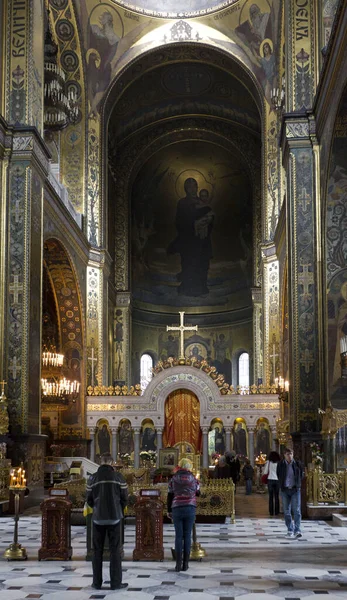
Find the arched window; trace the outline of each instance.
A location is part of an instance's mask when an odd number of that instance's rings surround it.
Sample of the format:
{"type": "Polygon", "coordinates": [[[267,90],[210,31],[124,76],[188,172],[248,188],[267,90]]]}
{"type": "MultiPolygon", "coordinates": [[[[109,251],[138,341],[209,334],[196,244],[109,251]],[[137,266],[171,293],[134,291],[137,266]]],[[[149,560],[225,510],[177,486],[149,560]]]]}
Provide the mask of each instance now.
{"type": "Polygon", "coordinates": [[[248,387],[249,385],[249,354],[245,352],[240,355],[239,360],[239,385],[248,387]]]}
{"type": "Polygon", "coordinates": [[[146,353],[141,356],[140,367],[140,382],[142,391],[144,391],[151,380],[152,378],[153,359],[152,358],[149,354],[146,353]]]}

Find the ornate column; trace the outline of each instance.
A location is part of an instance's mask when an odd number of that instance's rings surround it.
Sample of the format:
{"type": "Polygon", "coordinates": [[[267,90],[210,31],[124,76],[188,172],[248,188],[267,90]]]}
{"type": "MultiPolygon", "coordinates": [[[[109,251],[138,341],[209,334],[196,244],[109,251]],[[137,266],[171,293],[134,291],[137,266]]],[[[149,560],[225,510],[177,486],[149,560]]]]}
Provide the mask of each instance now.
{"type": "Polygon", "coordinates": [[[90,251],[86,279],[87,294],[86,327],[86,341],[88,357],[87,372],[87,385],[106,385],[113,383],[108,375],[107,352],[104,350],[108,348],[108,280],[110,269],[110,262],[109,255],[105,251],[98,248],[91,248],[90,251]],[[92,383],[92,379],[91,356],[93,355],[95,362],[93,360],[94,378],[92,383]]]}
{"type": "Polygon", "coordinates": [[[203,438],[203,463],[202,465],[205,469],[209,467],[208,445],[208,437],[209,427],[205,426],[201,427],[203,438]]]}
{"type": "Polygon", "coordinates": [[[112,455],[115,462],[117,461],[118,437],[118,428],[116,427],[111,427],[112,437],[112,455]]]}
{"type": "Polygon", "coordinates": [[[130,358],[131,354],[130,350],[131,330],[131,296],[130,292],[117,292],[116,305],[114,312],[114,344],[113,379],[113,383],[117,385],[130,385],[130,358]]]}
{"type": "Polygon", "coordinates": [[[303,456],[303,444],[320,431],[318,408],[324,406],[323,380],[324,376],[323,360],[322,261],[322,243],[321,208],[319,178],[319,149],[315,134],[315,125],[311,110],[316,89],[318,75],[318,36],[315,30],[317,3],[313,0],[289,0],[284,3],[286,32],[286,112],[283,120],[281,144],[287,179],[286,208],[288,263],[289,351],[290,407],[290,429],[294,442],[295,453],[299,458],[303,456]]]}
{"type": "Polygon", "coordinates": [[[276,249],[273,241],[262,245],[263,265],[263,287],[262,289],[263,303],[263,370],[264,378],[263,383],[266,385],[274,384],[274,379],[278,376],[279,360],[279,266],[276,254],[276,249]]]}
{"type": "Polygon", "coordinates": [[[162,438],[163,428],[161,427],[156,427],[157,439],[157,467],[159,467],[159,452],[162,448],[162,438]]]}
{"type": "Polygon", "coordinates": [[[227,453],[228,452],[230,452],[231,448],[231,438],[232,426],[226,426],[225,429],[226,441],[225,445],[227,453]]]}
{"type": "Polygon", "coordinates": [[[253,427],[249,427],[248,430],[248,456],[252,466],[254,466],[254,434],[255,428],[253,427]]]}
{"type": "Polygon", "coordinates": [[[8,176],[7,178],[10,151],[12,143],[10,138],[6,136],[7,125],[0,117],[0,181],[3,183],[0,187],[0,239],[5,241],[0,246],[0,377],[3,381],[7,375],[5,361],[6,352],[5,354],[6,343],[5,330],[7,315],[6,316],[7,284],[7,272],[8,250],[6,241],[8,229],[8,176]]]}
{"type": "Polygon", "coordinates": [[[95,439],[96,429],[94,426],[88,428],[91,442],[90,447],[90,460],[93,462],[95,462],[95,439]]]}
{"type": "Polygon", "coordinates": [[[336,473],[337,468],[336,457],[336,433],[334,434],[323,435],[323,441],[324,461],[323,468],[326,473],[336,473]]]}
{"type": "Polygon", "coordinates": [[[140,434],[141,428],[139,427],[135,427],[133,428],[134,434],[134,468],[138,470],[140,463],[139,452],[140,454],[140,434]]]}
{"type": "Polygon", "coordinates": [[[253,381],[256,386],[260,381],[264,381],[263,364],[263,334],[261,325],[262,319],[262,293],[261,288],[252,288],[253,315],[253,381]]]}
{"type": "Polygon", "coordinates": [[[278,450],[277,449],[277,445],[276,441],[277,431],[276,426],[272,427],[271,426],[272,442],[271,449],[274,451],[278,450]]]}
{"type": "MultiPolygon", "coordinates": [[[[288,185],[287,195],[288,267],[289,341],[290,415],[290,431],[299,434],[319,432],[318,408],[324,405],[322,353],[322,334],[321,243],[316,243],[321,237],[319,190],[317,179],[319,165],[318,150],[314,133],[314,122],[310,116],[292,114],[285,117],[282,142],[288,185]]],[[[301,451],[297,448],[297,451],[301,457],[301,451]]]]}

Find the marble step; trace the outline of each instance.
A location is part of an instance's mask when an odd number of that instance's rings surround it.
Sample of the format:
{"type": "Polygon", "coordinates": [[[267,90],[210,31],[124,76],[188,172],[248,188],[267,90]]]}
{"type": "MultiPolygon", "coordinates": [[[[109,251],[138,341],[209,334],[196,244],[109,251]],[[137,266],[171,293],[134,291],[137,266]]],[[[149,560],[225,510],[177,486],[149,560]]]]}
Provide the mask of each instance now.
{"type": "Polygon", "coordinates": [[[334,525],[342,527],[347,527],[347,514],[339,514],[333,513],[332,516],[332,518],[334,525]]]}

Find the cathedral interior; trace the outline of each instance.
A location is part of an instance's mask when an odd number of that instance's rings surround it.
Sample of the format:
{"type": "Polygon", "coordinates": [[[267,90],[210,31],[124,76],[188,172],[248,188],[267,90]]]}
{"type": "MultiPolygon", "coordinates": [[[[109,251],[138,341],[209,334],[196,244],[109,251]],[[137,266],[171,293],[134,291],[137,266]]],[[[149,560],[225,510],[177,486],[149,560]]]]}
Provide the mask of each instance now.
{"type": "Polygon", "coordinates": [[[108,451],[126,469],[140,470],[147,462],[162,471],[183,454],[192,454],[195,472],[209,472],[217,455],[232,452],[259,468],[268,452],[290,446],[312,474],[316,468],[336,479],[332,501],[347,496],[347,242],[347,0],[0,0],[0,490],[6,500],[9,468],[23,467],[31,504],[42,500],[45,484],[61,480],[58,466],[76,459],[97,465],[100,455],[108,451]]]}

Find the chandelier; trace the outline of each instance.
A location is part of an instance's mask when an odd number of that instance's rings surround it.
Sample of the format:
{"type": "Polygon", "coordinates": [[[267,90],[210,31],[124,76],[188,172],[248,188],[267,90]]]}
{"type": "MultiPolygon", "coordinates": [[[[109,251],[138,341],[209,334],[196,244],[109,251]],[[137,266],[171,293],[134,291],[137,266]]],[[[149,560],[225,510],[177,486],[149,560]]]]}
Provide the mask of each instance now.
{"type": "Polygon", "coordinates": [[[54,343],[49,343],[49,348],[47,344],[44,344],[43,348],[42,359],[42,367],[62,367],[64,360],[64,355],[57,353],[54,343]]]}
{"type": "Polygon", "coordinates": [[[58,64],[57,58],[58,52],[58,46],[54,41],[50,30],[49,21],[49,13],[47,16],[47,22],[44,51],[44,124],[45,128],[56,129],[61,129],[65,127],[70,123],[75,123],[78,118],[77,96],[72,86],[67,92],[66,83],[66,76],[64,71],[58,64]]]}
{"type": "Polygon", "coordinates": [[[41,398],[42,404],[42,409],[46,411],[59,411],[66,410],[71,403],[75,402],[79,394],[80,384],[77,380],[71,381],[64,376],[62,371],[64,359],[64,355],[57,352],[54,343],[45,343],[43,347],[42,358],[41,398]]]}

